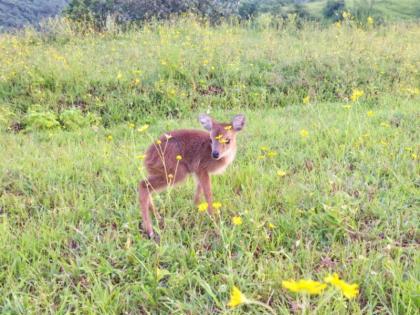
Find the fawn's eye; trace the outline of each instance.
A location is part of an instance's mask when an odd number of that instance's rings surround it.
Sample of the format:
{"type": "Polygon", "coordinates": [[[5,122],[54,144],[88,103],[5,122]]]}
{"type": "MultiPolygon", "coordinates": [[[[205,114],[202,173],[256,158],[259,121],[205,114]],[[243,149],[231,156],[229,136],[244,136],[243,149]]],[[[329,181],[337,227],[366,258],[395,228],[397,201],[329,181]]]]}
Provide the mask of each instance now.
{"type": "Polygon", "coordinates": [[[225,142],[225,144],[229,144],[230,143],[230,139],[226,139],[225,142]]]}

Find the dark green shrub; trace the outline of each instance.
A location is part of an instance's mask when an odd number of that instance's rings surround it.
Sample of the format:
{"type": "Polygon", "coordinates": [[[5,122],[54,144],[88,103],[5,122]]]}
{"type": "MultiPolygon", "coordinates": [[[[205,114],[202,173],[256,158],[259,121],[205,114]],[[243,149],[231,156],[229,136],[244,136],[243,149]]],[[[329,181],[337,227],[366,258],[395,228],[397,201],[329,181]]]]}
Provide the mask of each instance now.
{"type": "Polygon", "coordinates": [[[209,0],[205,1],[183,0],[139,0],[135,1],[127,0],[72,0],[64,13],[68,17],[74,21],[86,23],[94,25],[98,29],[105,29],[107,21],[110,16],[119,24],[128,24],[134,22],[141,22],[155,19],[159,20],[163,19],[167,19],[173,15],[178,15],[183,13],[190,12],[208,18],[211,22],[216,22],[222,18],[236,15],[238,11],[238,1],[230,0],[209,0]]]}
{"type": "Polygon", "coordinates": [[[323,10],[323,14],[325,18],[330,19],[336,21],[341,19],[342,15],[342,13],[345,9],[345,1],[343,0],[328,0],[323,10]]]}

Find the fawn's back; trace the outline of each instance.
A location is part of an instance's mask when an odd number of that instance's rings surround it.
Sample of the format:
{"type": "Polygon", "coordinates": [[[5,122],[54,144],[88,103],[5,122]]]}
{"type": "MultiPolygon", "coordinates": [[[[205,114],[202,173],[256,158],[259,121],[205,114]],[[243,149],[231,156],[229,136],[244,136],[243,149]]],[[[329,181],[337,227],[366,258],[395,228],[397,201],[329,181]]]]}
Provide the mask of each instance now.
{"type": "Polygon", "coordinates": [[[200,130],[188,129],[175,130],[165,134],[149,147],[146,153],[145,165],[149,175],[170,175],[174,176],[179,172],[196,173],[200,171],[205,171],[211,173],[222,173],[230,163],[234,160],[236,153],[236,132],[242,128],[243,123],[235,128],[232,123],[217,123],[208,116],[200,116],[200,122],[209,132],[200,130]]]}
{"type": "Polygon", "coordinates": [[[211,160],[211,141],[208,132],[197,130],[185,130],[181,129],[170,132],[161,137],[149,147],[146,153],[145,165],[149,175],[164,175],[175,174],[175,170],[181,165],[189,173],[197,171],[199,167],[211,160]]]}

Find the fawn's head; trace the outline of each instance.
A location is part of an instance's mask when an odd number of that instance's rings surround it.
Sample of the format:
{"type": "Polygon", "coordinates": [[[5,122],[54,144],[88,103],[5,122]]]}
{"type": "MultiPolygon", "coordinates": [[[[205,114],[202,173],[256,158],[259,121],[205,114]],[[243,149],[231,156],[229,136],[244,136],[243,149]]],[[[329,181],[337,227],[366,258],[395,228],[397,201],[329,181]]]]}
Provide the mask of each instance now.
{"type": "Polygon", "coordinates": [[[245,117],[241,114],[234,116],[230,123],[220,123],[212,119],[209,115],[201,114],[199,117],[199,121],[204,128],[210,132],[211,144],[212,149],[211,156],[213,159],[217,160],[229,155],[231,153],[236,150],[236,136],[237,132],[243,129],[245,122],[245,117]]]}

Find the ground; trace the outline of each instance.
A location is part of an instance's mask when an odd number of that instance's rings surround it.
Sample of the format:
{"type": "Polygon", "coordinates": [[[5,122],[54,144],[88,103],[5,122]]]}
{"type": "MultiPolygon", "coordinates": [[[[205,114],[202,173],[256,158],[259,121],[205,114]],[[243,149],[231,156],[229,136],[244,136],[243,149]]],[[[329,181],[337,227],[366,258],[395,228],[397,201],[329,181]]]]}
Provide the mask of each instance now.
{"type": "MultiPolygon", "coordinates": [[[[2,266],[0,277],[0,307],[3,314],[46,313],[208,314],[228,312],[229,289],[235,285],[248,297],[268,304],[276,313],[363,314],[416,314],[419,305],[418,296],[418,192],[418,98],[383,97],[374,107],[359,101],[310,104],[265,110],[241,109],[247,117],[246,129],[240,134],[237,158],[223,175],[212,177],[215,200],[221,202],[220,214],[212,218],[192,205],[193,180],[155,197],[156,205],[164,219],[164,226],[154,225],[160,235],[160,245],[147,239],[138,230],[140,219],[136,191],[137,182],[144,176],[141,159],[146,147],[163,132],[179,127],[200,128],[195,111],[182,119],[157,120],[147,130],[137,131],[138,125],[119,124],[109,128],[89,127],[74,131],[57,131],[28,133],[3,133],[0,142],[2,157],[0,161],[0,259],[2,266]],[[320,281],[335,271],[346,282],[359,284],[360,294],[354,299],[348,299],[331,287],[323,295],[310,297],[289,292],[281,286],[283,280],[308,278],[320,281]],[[242,217],[242,224],[236,225],[231,221],[234,216],[242,217]]],[[[229,312],[261,314],[265,309],[255,305],[237,307],[229,312]]],[[[238,110],[213,110],[211,114],[225,122],[238,110]]]]}

